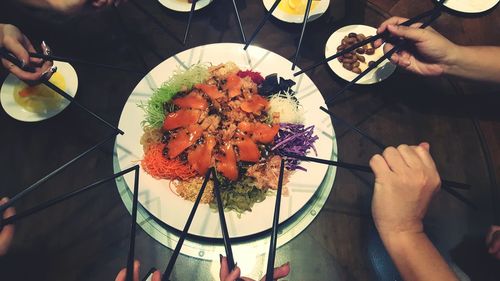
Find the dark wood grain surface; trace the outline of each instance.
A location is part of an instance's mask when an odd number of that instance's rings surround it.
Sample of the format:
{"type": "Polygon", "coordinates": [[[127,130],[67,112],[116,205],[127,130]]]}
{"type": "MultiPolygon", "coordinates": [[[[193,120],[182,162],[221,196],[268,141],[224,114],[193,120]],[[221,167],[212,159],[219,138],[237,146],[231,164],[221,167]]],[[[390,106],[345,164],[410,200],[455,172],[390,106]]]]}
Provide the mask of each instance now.
{"type": "MultiPolygon", "coordinates": [[[[498,85],[487,85],[449,77],[435,78],[420,77],[398,70],[391,78],[377,85],[355,87],[331,109],[339,115],[389,145],[429,141],[442,177],[472,184],[472,190],[460,192],[480,206],[480,211],[472,211],[445,192],[438,193],[426,219],[426,229],[443,254],[475,280],[499,280],[499,265],[486,255],[483,240],[488,226],[493,223],[500,224],[500,91],[498,85]]],[[[24,220],[16,224],[16,236],[9,255],[0,258],[0,280],[114,280],[116,273],[126,264],[130,218],[114,184],[110,183],[24,220]]],[[[134,0],[114,10],[67,17],[23,7],[10,0],[0,2],[0,22],[16,24],[36,45],[44,38],[57,55],[74,57],[146,71],[185,48],[180,43],[188,15],[173,12],[159,6],[155,0],[134,0]]],[[[384,253],[377,246],[379,242],[370,215],[372,176],[339,169],[330,198],[313,223],[301,234],[278,251],[277,263],[291,260],[292,272],[288,280],[388,280],[381,277],[384,253]]],[[[74,106],[69,106],[64,112],[44,122],[28,123],[16,121],[0,110],[1,187],[0,195],[12,196],[105,137],[109,130],[74,106]]],[[[330,34],[341,26],[358,23],[376,26],[391,14],[409,17],[433,7],[432,1],[390,0],[332,0],[328,13],[308,25],[299,66],[304,67],[323,58],[325,44],[330,34]]],[[[124,104],[132,90],[142,77],[139,75],[75,65],[79,80],[78,101],[116,125],[124,104]]],[[[15,205],[19,211],[112,174],[112,143],[110,143],[65,170],[15,205]]],[[[239,30],[229,1],[216,0],[211,5],[195,14],[188,47],[219,42],[240,42],[239,30]]],[[[496,9],[480,17],[462,17],[445,14],[432,26],[455,42],[462,44],[500,44],[500,10],[496,9]]],[[[264,27],[254,43],[291,59],[300,35],[300,26],[283,23],[273,19],[264,27]]],[[[366,165],[371,156],[381,150],[356,134],[335,123],[341,160],[366,165]]],[[[152,266],[164,269],[172,252],[138,229],[136,255],[143,265],[143,271],[152,266]]],[[[218,261],[208,262],[180,256],[172,280],[208,280],[218,267],[218,261]]],[[[326,98],[346,84],[325,65],[308,74],[326,98]]],[[[265,10],[259,0],[237,0],[247,37],[254,30],[265,10]]],[[[2,79],[8,74],[0,69],[2,79]]]]}

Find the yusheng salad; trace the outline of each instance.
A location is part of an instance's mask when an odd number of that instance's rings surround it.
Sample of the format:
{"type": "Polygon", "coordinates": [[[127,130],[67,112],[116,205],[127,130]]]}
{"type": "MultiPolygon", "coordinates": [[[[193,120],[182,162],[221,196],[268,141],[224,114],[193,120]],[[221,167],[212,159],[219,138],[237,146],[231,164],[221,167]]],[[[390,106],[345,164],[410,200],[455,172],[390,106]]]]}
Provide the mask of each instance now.
{"type": "MultiPolygon", "coordinates": [[[[275,74],[263,78],[259,73],[248,70],[242,72],[233,62],[215,66],[195,65],[184,71],[178,71],[156,91],[147,103],[139,105],[145,112],[145,119],[142,124],[144,131],[141,141],[144,151],[144,157],[141,163],[144,170],[155,178],[170,180],[172,190],[184,199],[194,201],[203,181],[203,177],[210,167],[214,167],[221,186],[221,193],[225,209],[242,213],[250,210],[255,203],[263,201],[270,192],[277,189],[281,157],[285,151],[305,156],[318,138],[314,134],[314,126],[303,126],[304,119],[302,109],[291,88],[295,83],[291,80],[281,79],[275,74]]],[[[288,158],[284,178],[284,192],[286,196],[286,184],[290,175],[294,170],[303,169],[298,162],[288,158]]],[[[202,198],[202,203],[213,204],[213,182],[209,182],[202,198]]]]}

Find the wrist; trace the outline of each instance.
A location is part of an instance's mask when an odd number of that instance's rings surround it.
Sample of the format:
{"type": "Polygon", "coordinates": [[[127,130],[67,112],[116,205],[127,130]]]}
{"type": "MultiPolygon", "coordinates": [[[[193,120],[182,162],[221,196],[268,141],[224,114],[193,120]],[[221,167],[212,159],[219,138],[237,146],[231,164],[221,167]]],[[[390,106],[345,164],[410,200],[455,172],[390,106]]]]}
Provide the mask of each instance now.
{"type": "Polygon", "coordinates": [[[452,46],[448,49],[446,59],[444,60],[443,69],[443,74],[450,75],[456,75],[456,73],[458,73],[460,66],[460,61],[463,57],[466,50],[466,47],[462,46],[452,43],[452,46]]]}

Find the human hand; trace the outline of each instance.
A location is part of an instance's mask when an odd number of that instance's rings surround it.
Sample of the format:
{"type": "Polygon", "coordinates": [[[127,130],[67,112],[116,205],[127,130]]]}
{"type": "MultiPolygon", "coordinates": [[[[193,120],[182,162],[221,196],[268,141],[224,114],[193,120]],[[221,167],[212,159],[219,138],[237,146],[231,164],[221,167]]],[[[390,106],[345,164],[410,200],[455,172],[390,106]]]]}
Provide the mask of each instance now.
{"type": "Polygon", "coordinates": [[[382,155],[377,154],[371,158],[370,165],[374,172],[376,178],[372,203],[372,214],[377,228],[381,236],[400,233],[419,233],[423,232],[422,220],[426,213],[429,204],[433,196],[439,189],[441,181],[434,162],[429,152],[430,147],[428,143],[422,143],[417,146],[400,145],[398,148],[390,147],[385,150],[382,155]]]}
{"type": "MultiPolygon", "coordinates": [[[[221,264],[220,273],[220,281],[235,281],[239,279],[246,281],[253,281],[255,280],[245,277],[240,277],[241,272],[239,267],[236,266],[230,273],[229,268],[227,261],[227,258],[221,255],[220,260],[221,264]]],[[[283,278],[288,275],[290,271],[290,267],[289,262],[283,265],[274,269],[273,280],[278,280],[279,278],[283,278]]],[[[259,281],[265,281],[265,276],[259,281]]]]}
{"type": "MultiPolygon", "coordinates": [[[[135,281],[139,281],[140,279],[139,275],[140,269],[140,262],[136,260],[134,261],[133,272],[133,280],[135,281]]],[[[125,281],[126,279],[126,273],[127,269],[125,268],[123,268],[118,274],[115,280],[116,281],[125,281]]],[[[159,271],[158,270],[154,272],[152,277],[152,281],[161,281],[161,275],[159,271]]]]}
{"type": "Polygon", "coordinates": [[[488,247],[488,253],[492,255],[496,259],[500,260],[500,226],[492,225],[486,238],[486,243],[488,247]]]}
{"type": "MultiPolygon", "coordinates": [[[[3,228],[0,232],[0,256],[2,256],[6,254],[8,250],[13,239],[14,233],[14,226],[12,225],[7,225],[3,227],[3,228]]],[[[14,215],[15,215],[15,209],[11,207],[11,208],[6,209],[3,214],[3,219],[6,219],[14,215]]],[[[0,200],[0,205],[2,205],[8,202],[8,198],[2,198],[4,199],[0,200]]]]}
{"type": "MultiPolygon", "coordinates": [[[[409,19],[397,17],[392,17],[381,24],[377,30],[377,33],[380,34],[388,30],[391,35],[405,39],[411,43],[410,47],[392,55],[390,59],[395,64],[405,69],[418,74],[428,76],[437,76],[445,73],[447,69],[451,67],[457,52],[458,46],[450,41],[429,26],[425,29],[420,29],[421,23],[414,24],[409,27],[399,25],[409,19]]],[[[384,53],[386,53],[395,46],[387,42],[384,46],[384,53]]],[[[378,48],[384,42],[380,39],[373,43],[378,48]]]]}
{"type": "MultiPolygon", "coordinates": [[[[3,47],[19,59],[25,66],[33,69],[33,72],[27,71],[22,69],[5,59],[2,59],[3,66],[20,79],[29,84],[37,84],[41,78],[50,79],[51,75],[58,69],[54,67],[52,61],[44,61],[38,58],[31,58],[27,52],[36,52],[36,51],[28,38],[15,26],[7,24],[0,24],[0,47],[3,47]]],[[[50,54],[50,49],[46,44],[42,43],[42,49],[44,54],[50,54]]]]}

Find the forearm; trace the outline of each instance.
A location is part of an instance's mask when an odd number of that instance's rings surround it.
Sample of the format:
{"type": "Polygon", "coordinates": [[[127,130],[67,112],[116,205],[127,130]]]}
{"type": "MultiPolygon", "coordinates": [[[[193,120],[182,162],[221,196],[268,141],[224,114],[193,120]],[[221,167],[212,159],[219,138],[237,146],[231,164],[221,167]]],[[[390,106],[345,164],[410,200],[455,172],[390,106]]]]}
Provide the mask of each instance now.
{"type": "Polygon", "coordinates": [[[488,46],[457,46],[455,51],[453,53],[451,61],[449,65],[445,70],[445,73],[451,75],[476,80],[500,83],[500,47],[488,46]]]}
{"type": "Polygon", "coordinates": [[[381,235],[384,244],[404,280],[419,281],[430,281],[434,280],[439,281],[454,281],[458,280],[445,261],[424,233],[419,233],[401,234],[395,234],[381,235]]]}

